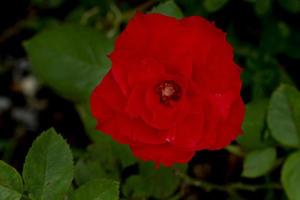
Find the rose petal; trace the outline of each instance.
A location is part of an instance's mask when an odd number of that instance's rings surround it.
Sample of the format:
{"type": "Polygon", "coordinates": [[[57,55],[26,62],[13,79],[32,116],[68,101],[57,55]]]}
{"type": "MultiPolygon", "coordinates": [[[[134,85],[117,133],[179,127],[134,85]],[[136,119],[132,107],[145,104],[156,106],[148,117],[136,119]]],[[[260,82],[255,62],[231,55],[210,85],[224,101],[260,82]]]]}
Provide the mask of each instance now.
{"type": "Polygon", "coordinates": [[[185,163],[191,159],[195,153],[194,151],[183,151],[179,150],[175,147],[169,144],[165,144],[161,145],[132,145],[130,146],[132,151],[135,156],[145,161],[150,161],[148,160],[154,161],[157,165],[162,164],[166,166],[170,166],[175,163],[185,163]]]}

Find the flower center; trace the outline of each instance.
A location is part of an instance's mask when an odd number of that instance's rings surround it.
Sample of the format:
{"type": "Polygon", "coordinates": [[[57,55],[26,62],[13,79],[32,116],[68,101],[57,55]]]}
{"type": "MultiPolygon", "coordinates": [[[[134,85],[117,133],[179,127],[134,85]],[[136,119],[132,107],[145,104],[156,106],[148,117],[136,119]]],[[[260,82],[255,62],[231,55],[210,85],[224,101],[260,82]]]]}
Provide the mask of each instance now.
{"type": "Polygon", "coordinates": [[[175,81],[171,80],[166,80],[159,83],[158,84],[156,88],[156,93],[159,95],[161,104],[169,106],[171,104],[170,101],[177,101],[180,99],[181,95],[181,88],[175,81]]]}

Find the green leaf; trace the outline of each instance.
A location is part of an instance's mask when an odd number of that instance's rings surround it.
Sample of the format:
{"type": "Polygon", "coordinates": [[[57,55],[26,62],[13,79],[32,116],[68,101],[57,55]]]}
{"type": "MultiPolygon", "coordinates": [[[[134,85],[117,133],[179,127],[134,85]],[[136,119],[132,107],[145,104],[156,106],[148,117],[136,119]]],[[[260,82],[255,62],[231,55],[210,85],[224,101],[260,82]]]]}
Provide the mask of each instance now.
{"type": "Polygon", "coordinates": [[[272,0],[256,0],[255,3],[255,11],[258,16],[262,16],[269,12],[271,9],[272,4],[272,0]]]}
{"type": "Polygon", "coordinates": [[[76,164],[74,170],[74,178],[77,184],[77,185],[81,185],[93,179],[98,178],[115,178],[109,175],[111,174],[106,173],[105,168],[96,160],[92,160],[86,159],[88,160],[82,159],[80,159],[76,164]]]}
{"type": "Polygon", "coordinates": [[[300,31],[294,30],[292,29],[287,40],[287,42],[283,50],[286,55],[292,58],[296,59],[300,59],[300,47],[299,49],[300,43],[300,31]]]}
{"type": "Polygon", "coordinates": [[[254,178],[265,175],[265,174],[271,170],[275,163],[276,159],[276,149],[274,148],[267,148],[265,149],[253,151],[246,155],[244,162],[242,176],[250,178],[254,178]]]}
{"type": "Polygon", "coordinates": [[[65,0],[31,0],[32,4],[36,6],[49,8],[55,8],[61,5],[65,0]]]}
{"type": "Polygon", "coordinates": [[[73,167],[72,154],[67,143],[65,141],[61,136],[57,134],[55,130],[52,128],[42,133],[33,143],[32,146],[27,154],[23,170],[23,176],[26,188],[29,193],[30,198],[34,200],[58,200],[63,199],[67,192],[71,184],[73,177],[73,167]]]}
{"type": "Polygon", "coordinates": [[[268,106],[268,100],[266,99],[260,99],[262,100],[257,100],[247,104],[246,109],[246,113],[242,128],[243,128],[243,135],[239,136],[237,142],[244,148],[248,150],[252,150],[266,147],[267,145],[265,141],[263,140],[263,136],[265,125],[266,117],[268,106]]]}
{"type": "Polygon", "coordinates": [[[100,134],[96,143],[93,144],[88,147],[88,152],[91,157],[92,160],[97,160],[101,165],[103,167],[107,174],[111,174],[112,176],[113,177],[117,177],[121,175],[117,174],[119,167],[125,168],[135,163],[136,161],[134,157],[131,152],[130,148],[126,145],[120,144],[114,141],[113,141],[111,137],[103,134],[100,134]]]}
{"type": "Polygon", "coordinates": [[[4,187],[0,185],[0,199],[11,200],[19,200],[22,196],[23,195],[19,193],[14,190],[12,190],[8,188],[4,187]]]}
{"type": "Polygon", "coordinates": [[[279,0],[279,4],[286,10],[292,13],[296,13],[300,12],[300,0],[279,0]]]}
{"type": "Polygon", "coordinates": [[[273,94],[271,98],[270,103],[268,114],[268,125],[271,131],[272,136],[280,143],[283,145],[291,147],[299,147],[300,143],[300,136],[299,132],[300,128],[300,94],[297,89],[291,86],[287,85],[281,85],[273,94]]]}
{"type": "Polygon", "coordinates": [[[70,199],[73,200],[118,200],[119,198],[119,183],[115,181],[106,179],[94,179],[85,184],[80,187],[72,194],[70,199]]]}
{"type": "Polygon", "coordinates": [[[229,0],[204,0],[203,3],[204,8],[209,12],[215,12],[219,10],[229,2],[229,0]]]}
{"type": "Polygon", "coordinates": [[[269,54],[274,55],[282,52],[286,47],[288,39],[290,36],[291,32],[290,28],[287,24],[282,21],[267,20],[264,24],[261,39],[260,46],[261,50],[264,54],[268,53],[269,54]]]}
{"type": "Polygon", "coordinates": [[[299,200],[300,198],[300,192],[299,188],[300,182],[300,172],[299,168],[300,164],[300,151],[297,152],[292,154],[291,154],[285,162],[282,169],[281,176],[281,181],[283,185],[285,191],[290,200],[299,200]]]}
{"type": "Polygon", "coordinates": [[[31,39],[24,44],[32,63],[33,70],[36,76],[57,92],[64,97],[74,101],[80,101],[87,100],[90,96],[90,94],[96,85],[107,72],[110,65],[106,55],[111,49],[112,45],[112,41],[108,39],[102,34],[95,30],[85,27],[74,25],[66,25],[57,27],[44,31],[31,39]]]}
{"type": "Polygon", "coordinates": [[[132,154],[130,148],[126,145],[116,143],[118,142],[113,141],[111,137],[100,132],[96,130],[96,121],[91,115],[90,111],[89,106],[81,104],[77,108],[84,125],[86,131],[90,137],[95,143],[88,147],[88,152],[89,158],[83,162],[86,168],[89,168],[90,162],[97,161],[106,173],[111,175],[108,177],[113,177],[115,178],[119,176],[117,173],[120,166],[124,168],[133,164],[137,161],[132,154]]]}
{"type": "Polygon", "coordinates": [[[140,171],[139,175],[130,176],[126,181],[123,190],[124,194],[128,197],[131,197],[139,199],[150,197],[154,197],[159,199],[163,199],[167,198],[178,188],[180,181],[179,177],[176,177],[174,173],[171,168],[161,167],[159,169],[155,169],[154,165],[151,163],[140,163],[140,171]]]}
{"type": "Polygon", "coordinates": [[[257,100],[264,98],[269,98],[274,90],[279,86],[281,80],[279,79],[281,78],[280,74],[279,65],[276,61],[276,60],[271,59],[255,58],[250,58],[246,59],[246,70],[244,70],[248,73],[247,75],[249,79],[249,83],[247,84],[251,84],[251,95],[252,99],[257,100]]]}
{"type": "Polygon", "coordinates": [[[158,13],[174,17],[179,18],[185,17],[184,16],[181,10],[173,0],[168,1],[163,3],[161,3],[157,6],[153,8],[150,12],[151,13],[158,13]]]}
{"type": "Polygon", "coordinates": [[[0,160],[0,199],[11,200],[18,200],[21,198],[23,191],[23,182],[21,177],[17,171],[12,167],[4,162],[0,160]]]}

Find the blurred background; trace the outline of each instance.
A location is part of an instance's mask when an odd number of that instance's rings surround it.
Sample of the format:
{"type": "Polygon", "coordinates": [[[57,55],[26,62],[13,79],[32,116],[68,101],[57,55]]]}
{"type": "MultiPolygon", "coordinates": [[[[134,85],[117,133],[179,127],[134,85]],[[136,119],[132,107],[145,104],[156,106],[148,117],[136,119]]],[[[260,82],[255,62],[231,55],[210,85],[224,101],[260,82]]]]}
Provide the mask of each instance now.
{"type": "MultiPolygon", "coordinates": [[[[286,159],[300,148],[300,95],[297,89],[300,85],[300,0],[178,0],[172,1],[144,0],[1,0],[0,6],[0,158],[21,171],[25,157],[34,139],[44,130],[53,127],[65,138],[72,148],[75,160],[75,187],[95,175],[121,180],[121,198],[126,199],[249,199],[300,199],[300,195],[295,186],[300,185],[299,156],[292,163],[286,164],[286,159]],[[103,53],[111,50],[114,38],[122,31],[136,10],[147,12],[152,10],[171,15],[182,16],[200,15],[213,22],[218,27],[227,33],[228,41],[234,46],[236,62],[244,69],[242,76],[243,83],[242,96],[247,106],[247,115],[243,125],[244,135],[226,149],[212,152],[204,151],[198,152],[191,162],[174,178],[173,173],[164,168],[158,173],[148,171],[150,166],[141,164],[132,158],[130,153],[120,156],[122,149],[107,138],[97,141],[100,136],[92,130],[93,125],[88,125],[86,98],[80,99],[81,94],[74,92],[82,89],[80,85],[70,89],[71,82],[60,82],[64,76],[76,80],[80,75],[70,75],[80,67],[68,60],[69,56],[80,54],[73,62],[81,59],[89,65],[88,55],[81,56],[81,51],[85,51],[86,45],[93,43],[94,54],[100,56],[99,64],[110,66],[103,53]],[[282,168],[284,164],[299,167],[290,177],[282,177],[282,168]],[[103,154],[107,148],[112,149],[108,156],[103,154]]],[[[82,91],[87,94],[99,80],[87,84],[88,91],[82,91]]],[[[81,74],[88,75],[94,71],[81,74]]],[[[103,69],[104,74],[108,69],[103,69]]]]}

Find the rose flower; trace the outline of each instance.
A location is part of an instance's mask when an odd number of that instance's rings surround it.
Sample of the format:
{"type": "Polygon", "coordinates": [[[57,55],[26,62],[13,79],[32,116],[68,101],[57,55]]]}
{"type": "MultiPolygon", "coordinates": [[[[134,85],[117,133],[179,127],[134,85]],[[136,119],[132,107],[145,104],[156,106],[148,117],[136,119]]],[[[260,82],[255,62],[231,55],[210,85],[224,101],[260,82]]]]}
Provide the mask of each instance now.
{"type": "Polygon", "coordinates": [[[98,121],[97,129],[107,134],[120,143],[129,145],[134,155],[145,161],[150,160],[168,167],[174,163],[184,163],[189,161],[197,150],[215,150],[225,147],[241,133],[241,126],[244,116],[245,108],[240,95],[241,85],[240,74],[241,70],[233,61],[233,49],[226,40],[225,33],[218,29],[211,23],[198,16],[187,17],[180,20],[159,14],[145,14],[137,13],[116,41],[115,47],[110,57],[113,66],[93,92],[91,99],[91,108],[93,115],[98,121]]]}

